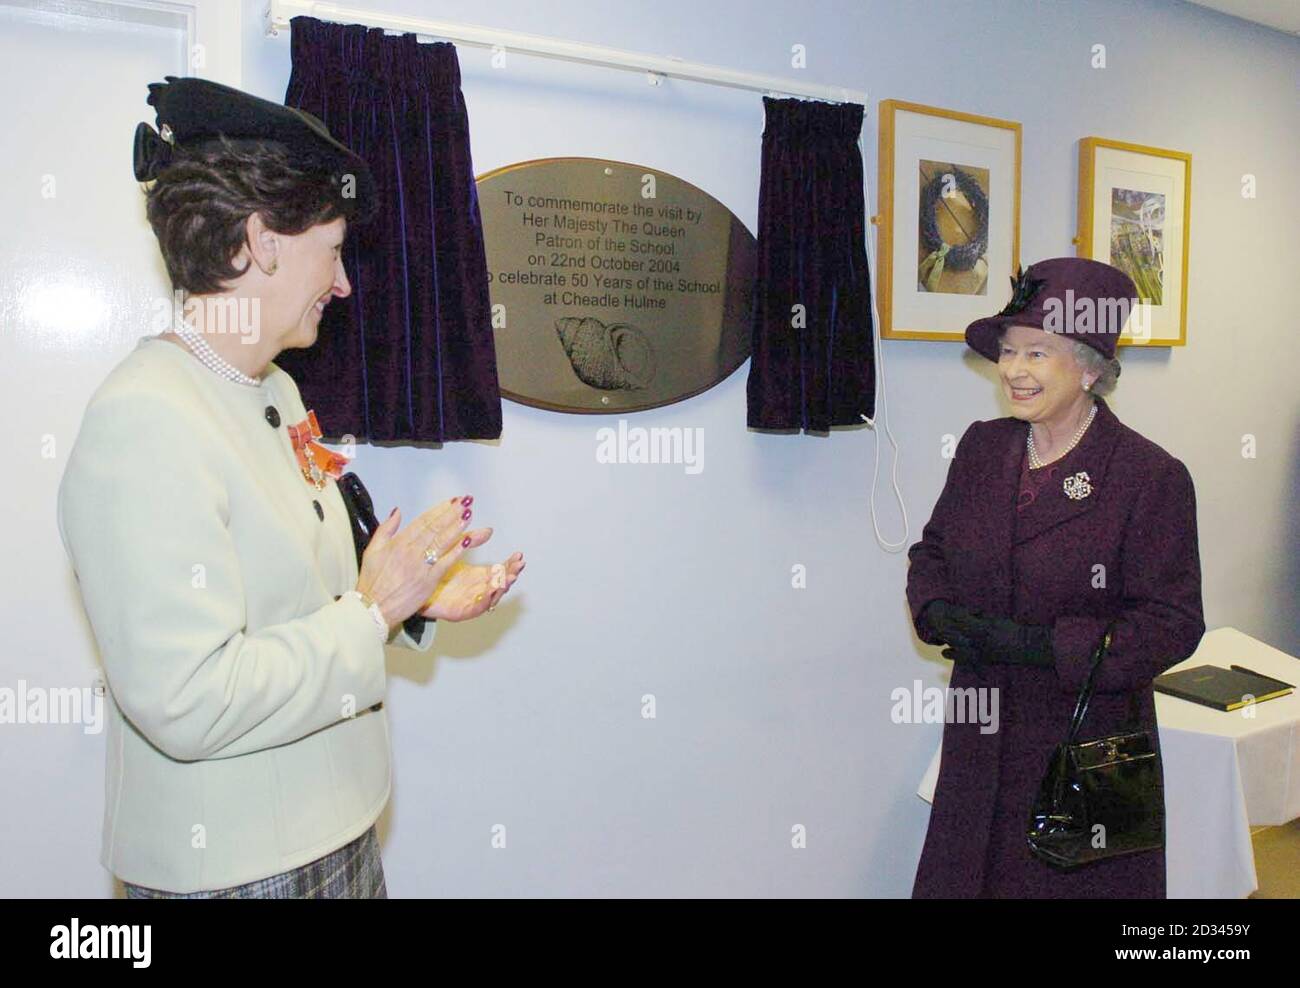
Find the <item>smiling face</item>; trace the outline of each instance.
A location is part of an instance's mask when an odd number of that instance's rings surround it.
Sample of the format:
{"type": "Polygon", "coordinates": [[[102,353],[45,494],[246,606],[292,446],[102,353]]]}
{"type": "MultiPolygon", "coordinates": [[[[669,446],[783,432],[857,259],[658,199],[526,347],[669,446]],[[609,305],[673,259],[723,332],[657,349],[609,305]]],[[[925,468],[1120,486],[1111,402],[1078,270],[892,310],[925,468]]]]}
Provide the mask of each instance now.
{"type": "Polygon", "coordinates": [[[1091,383],[1091,375],[1087,375],[1074,357],[1073,348],[1069,340],[1035,327],[1013,326],[1007,328],[1000,341],[998,368],[1003,387],[1010,403],[1012,415],[1022,420],[1055,422],[1067,419],[1089,398],[1082,388],[1083,382],[1091,383]]]}
{"type": "Polygon", "coordinates": [[[297,235],[277,235],[279,246],[276,271],[267,281],[267,290],[263,302],[271,311],[267,312],[269,326],[284,328],[278,345],[281,349],[310,347],[315,342],[324,308],[333,297],[346,298],[352,291],[342,263],[341,250],[346,232],[346,220],[341,217],[325,223],[318,224],[297,235]]]}

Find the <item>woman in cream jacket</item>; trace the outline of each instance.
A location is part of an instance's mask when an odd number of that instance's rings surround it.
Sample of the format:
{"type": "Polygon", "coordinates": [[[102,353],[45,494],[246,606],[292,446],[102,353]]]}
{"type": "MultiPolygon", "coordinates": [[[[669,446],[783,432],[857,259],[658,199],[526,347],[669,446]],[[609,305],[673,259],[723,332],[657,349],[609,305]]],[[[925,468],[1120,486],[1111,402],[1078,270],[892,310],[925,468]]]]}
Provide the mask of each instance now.
{"type": "Polygon", "coordinates": [[[142,123],[136,142],[136,177],[148,181],[147,210],[174,285],[186,293],[185,320],[162,335],[144,337],[91,397],[59,491],[59,524],[104,665],[110,693],[102,863],[125,883],[129,896],[385,897],[386,889],[373,826],[390,794],[389,736],[384,710],[386,641],[427,651],[436,628],[431,619],[417,642],[400,629],[408,616],[465,621],[493,607],[523,569],[522,553],[495,567],[467,565],[460,554],[487,541],[492,529],[469,530],[472,497],[448,498],[402,529],[397,510],[377,529],[358,569],[348,516],[331,472],[304,470],[290,428],[309,419],[293,380],[271,361],[283,348],[312,346],[325,304],[351,293],[340,255],[348,220],[362,218],[374,194],[366,166],[306,114],[193,78],[150,86],[162,137],[142,123]]]}

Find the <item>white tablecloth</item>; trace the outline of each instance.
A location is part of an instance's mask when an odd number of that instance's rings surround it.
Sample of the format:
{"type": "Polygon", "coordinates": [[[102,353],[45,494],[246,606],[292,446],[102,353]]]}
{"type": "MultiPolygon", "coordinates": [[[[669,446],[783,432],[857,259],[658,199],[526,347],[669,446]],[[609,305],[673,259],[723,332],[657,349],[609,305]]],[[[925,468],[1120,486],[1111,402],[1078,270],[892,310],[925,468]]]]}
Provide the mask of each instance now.
{"type": "MultiPolygon", "coordinates": [[[[1284,824],[1300,816],[1300,696],[1300,692],[1227,713],[1159,693],[1155,697],[1165,783],[1167,893],[1169,898],[1243,898],[1258,888],[1249,827],[1284,824]]],[[[1207,632],[1195,653],[1174,670],[1209,664],[1227,668],[1234,663],[1300,687],[1300,661],[1231,627],[1207,632]]],[[[942,752],[936,751],[917,791],[922,798],[932,802],[942,752]]]]}

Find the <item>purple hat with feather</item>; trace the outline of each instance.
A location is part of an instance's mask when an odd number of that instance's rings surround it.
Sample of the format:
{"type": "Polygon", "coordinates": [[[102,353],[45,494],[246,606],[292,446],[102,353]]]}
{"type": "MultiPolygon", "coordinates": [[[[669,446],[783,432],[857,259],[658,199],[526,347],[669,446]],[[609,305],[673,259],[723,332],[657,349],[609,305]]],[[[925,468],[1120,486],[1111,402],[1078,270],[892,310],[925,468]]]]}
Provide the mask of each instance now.
{"type": "Polygon", "coordinates": [[[1130,314],[1139,302],[1135,284],[1129,276],[1114,266],[1088,258],[1061,257],[1039,261],[1012,277],[1012,298],[998,314],[971,322],[964,333],[968,345],[990,361],[998,361],[1000,335],[1011,325],[1029,326],[1071,338],[1090,346],[1109,359],[1114,356],[1118,340],[1130,314]]]}

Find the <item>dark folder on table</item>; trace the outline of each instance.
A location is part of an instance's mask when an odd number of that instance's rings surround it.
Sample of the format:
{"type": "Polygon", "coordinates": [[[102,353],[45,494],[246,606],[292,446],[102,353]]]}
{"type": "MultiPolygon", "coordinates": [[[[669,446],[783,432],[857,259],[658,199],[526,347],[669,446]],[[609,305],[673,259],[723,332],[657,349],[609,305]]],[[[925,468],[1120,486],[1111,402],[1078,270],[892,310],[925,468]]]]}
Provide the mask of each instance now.
{"type": "Polygon", "coordinates": [[[1153,690],[1225,711],[1230,711],[1247,705],[1287,695],[1295,689],[1293,685],[1237,666],[1227,669],[1210,665],[1201,665],[1189,669],[1163,674],[1153,680],[1153,690]]]}

